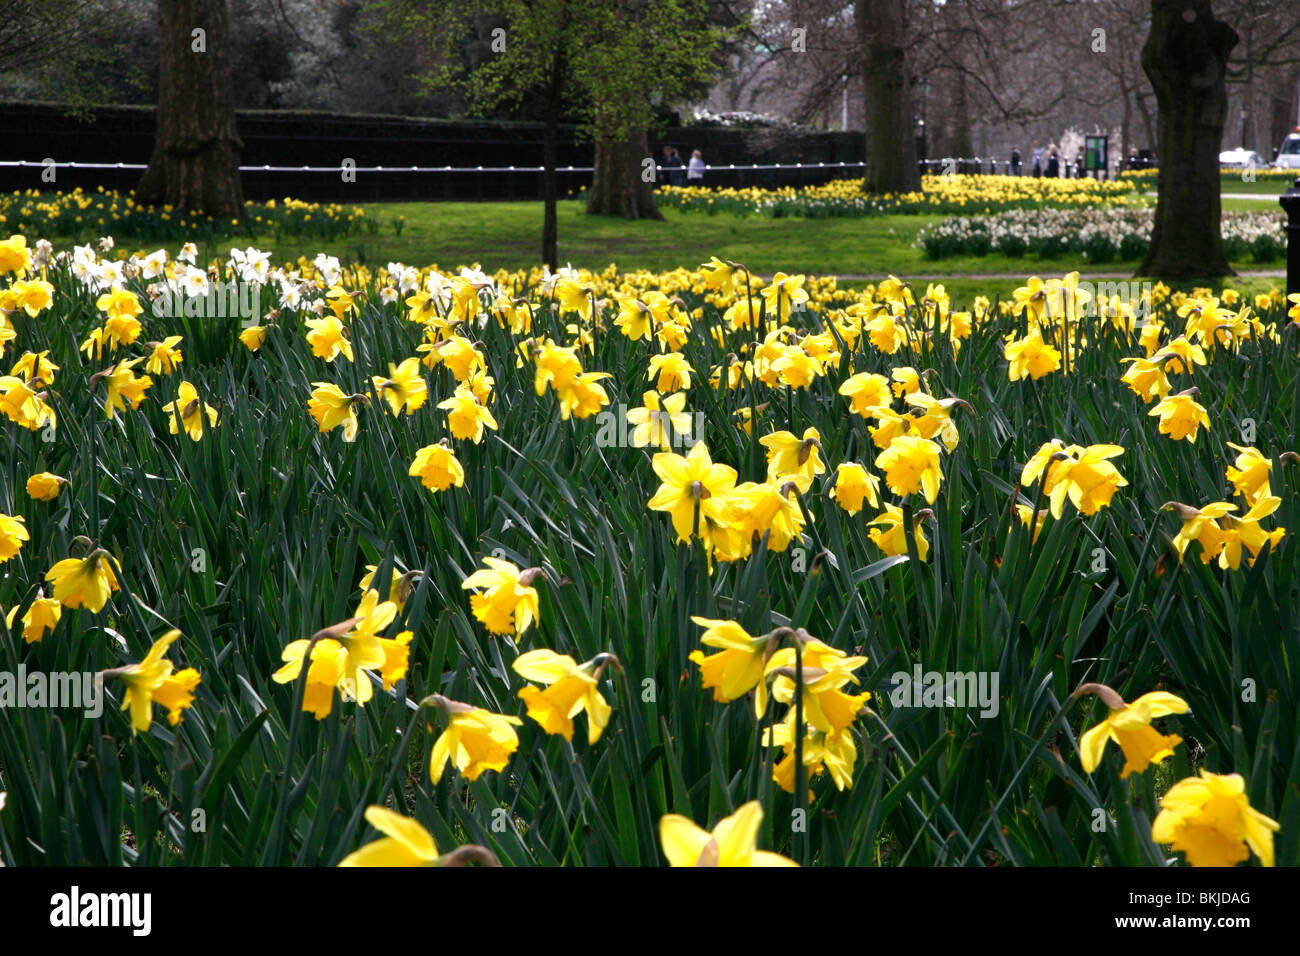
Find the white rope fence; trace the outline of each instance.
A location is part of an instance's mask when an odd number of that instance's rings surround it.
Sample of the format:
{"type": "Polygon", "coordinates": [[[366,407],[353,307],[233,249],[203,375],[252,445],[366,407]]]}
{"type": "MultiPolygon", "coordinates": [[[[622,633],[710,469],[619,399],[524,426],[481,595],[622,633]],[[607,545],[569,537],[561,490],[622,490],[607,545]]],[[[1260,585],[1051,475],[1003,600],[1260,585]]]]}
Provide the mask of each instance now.
{"type": "MultiPolygon", "coordinates": [[[[332,166],[308,165],[240,165],[239,170],[244,173],[338,173],[345,170],[351,173],[385,173],[500,174],[504,173],[539,174],[545,171],[544,166],[386,166],[382,165],[368,166],[345,165],[341,164],[332,166]]],[[[865,170],[866,162],[820,162],[814,163],[734,164],[705,164],[704,172],[742,172],[827,170],[865,170]]],[[[1009,175],[1013,170],[1011,162],[992,158],[973,157],[917,160],[919,165],[927,174],[935,173],[964,174],[972,169],[981,173],[986,165],[990,173],[997,174],[1000,169],[1009,175]]],[[[147,168],[146,164],[118,162],[114,163],[58,162],[51,159],[43,161],[17,160],[0,160],[0,168],[68,169],[142,171],[147,168]]],[[[556,173],[593,173],[594,166],[556,166],[556,173]]],[[[656,173],[666,173],[672,170],[687,171],[686,166],[668,167],[656,165],[656,173]]]]}
{"type": "MultiPolygon", "coordinates": [[[[240,172],[303,172],[338,173],[345,168],[352,172],[469,173],[541,173],[546,168],[542,166],[345,166],[341,164],[333,166],[281,166],[263,165],[239,166],[240,172]]],[[[748,164],[706,165],[705,170],[765,171],[776,170],[832,169],[865,169],[865,163],[826,162],[797,164],[748,164]]],[[[98,163],[39,161],[0,161],[0,167],[145,170],[146,164],[122,163],[98,163]]],[[[594,172],[594,166],[556,166],[556,172],[594,172]]],[[[685,167],[669,167],[657,166],[659,170],[674,168],[685,170],[685,167]]]]}

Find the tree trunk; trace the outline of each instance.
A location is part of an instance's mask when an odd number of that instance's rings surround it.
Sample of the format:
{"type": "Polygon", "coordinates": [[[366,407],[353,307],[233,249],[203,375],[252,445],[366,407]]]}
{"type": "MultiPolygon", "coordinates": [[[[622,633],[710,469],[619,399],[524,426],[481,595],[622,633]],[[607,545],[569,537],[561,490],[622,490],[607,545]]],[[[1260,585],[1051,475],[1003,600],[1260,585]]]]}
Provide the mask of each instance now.
{"type": "Polygon", "coordinates": [[[976,153],[973,143],[972,126],[969,111],[967,92],[967,74],[960,68],[953,72],[953,96],[952,109],[953,121],[952,125],[953,133],[947,156],[961,159],[974,157],[976,153]]]}
{"type": "Polygon", "coordinates": [[[544,125],[543,158],[543,184],[544,218],[542,242],[542,260],[554,273],[558,268],[558,224],[557,213],[558,187],[556,169],[558,161],[558,126],[561,104],[563,76],[563,52],[557,49],[552,64],[551,75],[548,86],[544,125]]]}
{"type": "Polygon", "coordinates": [[[1145,93],[1140,84],[1134,87],[1134,97],[1142,123],[1143,130],[1146,138],[1145,143],[1138,149],[1154,149],[1157,144],[1155,129],[1145,93]]]}
{"type": "Polygon", "coordinates": [[[856,10],[863,60],[866,119],[866,172],[863,186],[869,193],[919,191],[920,183],[914,133],[909,77],[907,70],[903,0],[856,0],[856,10]]]}
{"type": "Polygon", "coordinates": [[[1122,170],[1128,158],[1131,144],[1132,99],[1122,66],[1117,76],[1123,100],[1123,110],[1121,126],[1121,141],[1119,149],[1119,155],[1120,161],[1117,170],[1122,170]]]}
{"type": "Polygon", "coordinates": [[[1138,271],[1139,275],[1175,278],[1207,278],[1233,275],[1222,245],[1220,182],[1218,158],[1227,111],[1225,72],[1227,57],[1239,38],[1231,26],[1214,18],[1209,0],[1152,0],[1152,26],[1142,52],[1142,65],[1156,92],[1159,134],[1158,159],[1158,198],[1151,246],[1138,271]]]}
{"type": "Polygon", "coordinates": [[[1292,128],[1296,116],[1295,103],[1296,90],[1293,85],[1289,94],[1270,94],[1269,136],[1264,157],[1268,161],[1274,159],[1274,151],[1278,149],[1292,128]]]}
{"type": "Polygon", "coordinates": [[[230,68],[228,14],[225,0],[158,0],[159,48],[159,96],[155,144],[151,158],[136,190],[138,201],[154,205],[169,204],[184,212],[199,212],[218,218],[242,218],[244,206],[238,167],[242,142],[237,133],[230,68]]]}
{"type": "Polygon", "coordinates": [[[650,182],[643,178],[643,161],[650,157],[646,131],[642,129],[631,134],[624,140],[613,140],[606,137],[598,138],[595,145],[593,182],[586,211],[588,215],[605,215],[620,216],[626,219],[663,219],[656,202],[650,182]]]}

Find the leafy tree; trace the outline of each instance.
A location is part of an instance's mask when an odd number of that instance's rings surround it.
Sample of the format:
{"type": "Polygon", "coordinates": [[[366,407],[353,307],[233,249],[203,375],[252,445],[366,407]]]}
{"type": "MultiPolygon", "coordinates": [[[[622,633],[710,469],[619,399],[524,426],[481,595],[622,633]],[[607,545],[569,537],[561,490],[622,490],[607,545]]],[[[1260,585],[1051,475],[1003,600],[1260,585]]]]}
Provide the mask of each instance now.
{"type": "Polygon", "coordinates": [[[588,121],[595,143],[594,175],[587,213],[661,219],[643,163],[649,158],[646,134],[659,108],[669,106],[703,90],[714,72],[713,54],[722,37],[722,31],[710,25],[707,6],[699,0],[604,0],[590,4],[574,39],[587,53],[573,62],[572,77],[587,106],[588,121]]]}
{"type": "Polygon", "coordinates": [[[6,98],[60,100],[68,106],[70,113],[87,113],[90,106],[112,97],[120,87],[136,86],[136,78],[130,71],[135,65],[125,50],[136,32],[152,28],[129,0],[0,0],[0,94],[6,98]]]}
{"type": "Polygon", "coordinates": [[[710,7],[702,0],[483,0],[470,6],[458,0],[379,0],[371,29],[394,38],[422,37],[431,51],[430,61],[419,77],[429,87],[463,89],[473,113],[530,103],[537,107],[543,122],[543,261],[553,268],[559,264],[556,220],[558,128],[562,116],[574,115],[595,144],[595,172],[587,213],[620,215],[629,218],[660,218],[650,183],[643,175],[648,129],[660,109],[703,91],[717,68],[713,55],[724,32],[710,21],[710,7]]]}

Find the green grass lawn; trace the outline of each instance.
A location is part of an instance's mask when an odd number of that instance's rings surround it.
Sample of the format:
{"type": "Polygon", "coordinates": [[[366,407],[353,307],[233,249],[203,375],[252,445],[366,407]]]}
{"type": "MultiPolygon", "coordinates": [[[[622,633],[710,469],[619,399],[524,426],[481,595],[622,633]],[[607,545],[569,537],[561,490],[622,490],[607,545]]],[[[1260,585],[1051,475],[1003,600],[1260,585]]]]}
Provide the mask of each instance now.
{"type": "MultiPolygon", "coordinates": [[[[1066,271],[1077,266],[1074,258],[1019,260],[1001,256],[933,261],[912,244],[919,228],[942,217],[901,215],[852,219],[775,219],[711,216],[665,209],[665,220],[629,222],[620,218],[587,216],[578,203],[561,203],[559,214],[559,248],[561,260],[581,268],[601,269],[613,262],[625,269],[667,270],[701,263],[713,255],[741,262],[754,271],[871,276],[923,274],[960,275],[1036,271],[1066,271]]],[[[407,225],[400,240],[390,234],[347,241],[344,252],[374,263],[398,257],[409,263],[435,262],[446,268],[479,261],[485,268],[521,268],[539,262],[542,213],[540,203],[455,204],[387,204],[382,207],[390,218],[405,214],[407,225]]]]}
{"type": "MultiPolygon", "coordinates": [[[[559,259],[576,267],[602,271],[612,263],[625,271],[694,267],[714,256],[742,263],[759,275],[779,272],[845,276],[845,281],[876,280],[891,274],[920,281],[942,281],[957,303],[966,305],[978,294],[1007,296],[1027,275],[1061,275],[1074,270],[1119,278],[1128,276],[1136,263],[1114,262],[1093,266],[1078,256],[1014,257],[996,254],[931,261],[914,243],[918,230],[941,219],[937,214],[824,219],[741,217],[665,209],[663,221],[627,221],[619,218],[586,216],[581,201],[565,200],[559,206],[559,259]]],[[[270,233],[200,242],[201,258],[225,257],[233,245],[252,245],[274,252],[276,263],[324,252],[374,267],[394,261],[420,266],[434,264],[447,271],[476,263],[486,270],[530,268],[540,262],[543,209],[539,202],[411,202],[365,204],[366,219],[377,230],[360,229],[350,237],[332,240],[294,235],[276,241],[270,233]],[[394,226],[401,216],[405,225],[399,236],[394,226]]],[[[1268,197],[1286,185],[1280,180],[1245,183],[1225,178],[1224,192],[1256,192],[1261,199],[1224,199],[1224,210],[1280,211],[1268,197]]],[[[1270,287],[1275,279],[1252,277],[1237,286],[1248,293],[1270,287]]],[[[159,242],[119,238],[119,247],[151,251],[159,242]]],[[[1279,270],[1282,264],[1236,263],[1238,271],[1279,270]]],[[[94,240],[98,231],[75,237],[80,243],[94,240]]],[[[68,246],[73,237],[55,237],[57,246],[68,246]]],[[[167,242],[168,251],[174,255],[181,243],[167,242]]]]}
{"type": "Polygon", "coordinates": [[[1258,198],[1236,198],[1226,197],[1222,199],[1222,211],[1263,212],[1276,212],[1280,217],[1284,215],[1280,206],[1270,197],[1262,195],[1258,198]]]}
{"type": "MultiPolygon", "coordinates": [[[[742,263],[760,275],[784,272],[882,278],[890,273],[901,277],[940,276],[964,295],[1008,291],[1020,283],[969,276],[1059,274],[1077,269],[1124,277],[1131,271],[1131,263],[1109,263],[1092,270],[1074,256],[1047,258],[994,255],[933,261],[913,244],[917,231],[942,217],[902,215],[852,219],[775,219],[710,216],[665,209],[665,221],[627,221],[619,218],[587,216],[577,202],[559,204],[559,248],[561,260],[579,268],[602,269],[614,262],[623,270],[669,270],[680,266],[693,267],[714,255],[742,263]]],[[[406,225],[399,238],[389,225],[375,235],[360,235],[330,243],[292,239],[275,244],[260,236],[258,246],[274,248],[277,260],[324,252],[378,266],[394,260],[417,265],[435,263],[444,270],[477,263],[487,270],[527,268],[539,263],[542,208],[537,202],[502,203],[408,203],[372,204],[366,208],[372,215],[382,210],[389,221],[405,215],[406,225]]],[[[202,250],[206,254],[225,254],[229,240],[202,250]]],[[[1261,267],[1246,262],[1238,268],[1252,271],[1261,267]]]]}
{"type": "Polygon", "coordinates": [[[1225,177],[1221,178],[1221,192],[1226,193],[1239,193],[1258,194],[1264,196],[1277,196],[1284,192],[1290,187],[1292,179],[1267,178],[1259,177],[1253,182],[1247,181],[1240,176],[1225,177]]]}

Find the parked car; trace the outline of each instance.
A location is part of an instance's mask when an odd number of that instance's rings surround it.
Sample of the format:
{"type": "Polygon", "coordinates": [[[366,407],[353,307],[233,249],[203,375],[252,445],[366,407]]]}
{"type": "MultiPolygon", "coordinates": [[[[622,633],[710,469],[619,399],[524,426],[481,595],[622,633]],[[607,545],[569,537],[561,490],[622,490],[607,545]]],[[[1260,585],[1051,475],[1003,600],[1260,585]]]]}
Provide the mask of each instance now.
{"type": "Polygon", "coordinates": [[[1300,127],[1287,136],[1278,150],[1274,159],[1274,166],[1279,169],[1300,169],[1300,127]]]}
{"type": "Polygon", "coordinates": [[[1239,148],[1222,152],[1219,156],[1220,167],[1233,168],[1262,168],[1268,165],[1267,161],[1257,152],[1243,148],[1239,148]]]}

